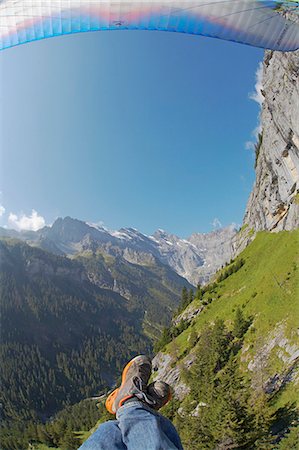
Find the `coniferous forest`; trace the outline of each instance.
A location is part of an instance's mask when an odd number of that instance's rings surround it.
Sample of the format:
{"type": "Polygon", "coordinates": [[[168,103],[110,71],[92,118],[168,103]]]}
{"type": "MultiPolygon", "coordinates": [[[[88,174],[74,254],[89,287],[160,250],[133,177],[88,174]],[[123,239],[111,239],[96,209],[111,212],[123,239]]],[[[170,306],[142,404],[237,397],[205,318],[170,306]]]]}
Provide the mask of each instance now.
{"type": "Polygon", "coordinates": [[[295,404],[276,410],[270,405],[274,397],[264,392],[262,381],[253,392],[249,379],[240,370],[240,356],[243,338],[251,322],[243,316],[241,309],[236,310],[232,330],[228,330],[222,319],[216,319],[213,325],[205,328],[198,340],[195,356],[195,360],[190,371],[184,371],[183,376],[190,390],[188,395],[178,408],[172,408],[170,415],[176,426],[187,450],[216,449],[259,449],[269,450],[276,448],[282,448],[287,443],[282,440],[279,444],[281,433],[291,425],[288,437],[288,448],[295,450],[297,444],[296,440],[298,413],[295,404]]]}
{"type": "Polygon", "coordinates": [[[1,241],[1,271],[0,276],[1,294],[1,361],[0,372],[1,394],[1,448],[9,450],[27,448],[28,442],[27,424],[43,423],[64,407],[104,392],[113,384],[117,375],[127,360],[137,353],[146,352],[151,353],[151,343],[142,331],[140,311],[129,312],[124,299],[120,295],[93,285],[82,275],[80,265],[68,260],[15,241],[7,243],[1,241]]]}

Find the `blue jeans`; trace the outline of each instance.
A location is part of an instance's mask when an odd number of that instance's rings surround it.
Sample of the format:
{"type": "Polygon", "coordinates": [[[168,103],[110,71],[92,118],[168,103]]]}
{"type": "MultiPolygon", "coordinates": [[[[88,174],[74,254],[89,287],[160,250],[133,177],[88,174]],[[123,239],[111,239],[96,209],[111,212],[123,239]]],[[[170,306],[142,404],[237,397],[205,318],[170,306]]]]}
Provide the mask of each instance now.
{"type": "Polygon", "coordinates": [[[112,420],[101,424],[98,428],[82,445],[78,450],[183,450],[182,444],[175,428],[171,421],[141,402],[136,400],[124,404],[118,411],[116,416],[117,420],[112,420]]]}

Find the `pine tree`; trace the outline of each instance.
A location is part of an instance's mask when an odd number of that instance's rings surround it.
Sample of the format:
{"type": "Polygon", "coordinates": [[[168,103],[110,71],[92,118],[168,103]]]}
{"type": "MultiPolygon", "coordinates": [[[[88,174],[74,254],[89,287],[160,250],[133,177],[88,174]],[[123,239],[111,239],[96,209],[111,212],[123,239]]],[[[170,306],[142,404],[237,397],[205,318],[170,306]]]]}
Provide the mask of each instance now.
{"type": "Polygon", "coordinates": [[[49,446],[53,445],[53,441],[51,437],[47,431],[44,425],[38,425],[37,428],[37,440],[40,442],[49,446]]]}
{"type": "Polygon", "coordinates": [[[237,448],[241,448],[251,440],[249,435],[251,420],[251,416],[248,411],[247,405],[249,392],[244,383],[244,381],[238,372],[238,366],[236,358],[231,353],[231,355],[225,367],[219,375],[218,382],[216,389],[216,397],[217,401],[214,405],[215,410],[214,413],[215,418],[213,436],[219,447],[224,449],[237,448]]]}
{"type": "Polygon", "coordinates": [[[59,446],[61,449],[62,450],[77,450],[80,443],[78,439],[79,438],[76,438],[72,430],[68,429],[67,429],[63,437],[60,439],[59,446]]]}
{"type": "Polygon", "coordinates": [[[254,448],[260,450],[271,450],[273,447],[273,437],[271,433],[271,426],[275,419],[272,409],[269,404],[269,396],[262,390],[257,390],[255,394],[251,400],[251,410],[253,418],[252,435],[252,439],[254,442],[254,448]]]}
{"type": "Polygon", "coordinates": [[[196,359],[192,366],[190,373],[189,385],[190,385],[194,399],[199,402],[201,401],[208,402],[211,396],[211,392],[213,389],[213,382],[215,375],[214,368],[215,370],[215,357],[214,350],[211,346],[212,338],[212,328],[207,328],[202,334],[200,338],[196,353],[196,359]]]}
{"type": "Polygon", "coordinates": [[[173,361],[173,362],[177,362],[179,358],[179,347],[175,339],[170,343],[169,348],[169,352],[172,357],[173,361]]]}
{"type": "Polygon", "coordinates": [[[200,283],[198,283],[195,295],[195,298],[201,300],[203,296],[203,291],[201,287],[200,283]]]}
{"type": "Polygon", "coordinates": [[[198,338],[197,332],[192,328],[191,332],[188,339],[189,347],[192,348],[196,345],[198,338]]]}
{"type": "Polygon", "coordinates": [[[181,304],[183,308],[186,304],[187,306],[188,300],[188,291],[186,287],[184,286],[182,290],[181,300],[181,304]]]}
{"type": "Polygon", "coordinates": [[[246,331],[248,327],[248,323],[244,316],[243,311],[238,307],[236,311],[235,316],[233,327],[233,335],[239,339],[242,338],[246,331]]]}
{"type": "Polygon", "coordinates": [[[188,297],[188,304],[190,304],[194,299],[194,294],[193,289],[190,289],[188,297]]]}

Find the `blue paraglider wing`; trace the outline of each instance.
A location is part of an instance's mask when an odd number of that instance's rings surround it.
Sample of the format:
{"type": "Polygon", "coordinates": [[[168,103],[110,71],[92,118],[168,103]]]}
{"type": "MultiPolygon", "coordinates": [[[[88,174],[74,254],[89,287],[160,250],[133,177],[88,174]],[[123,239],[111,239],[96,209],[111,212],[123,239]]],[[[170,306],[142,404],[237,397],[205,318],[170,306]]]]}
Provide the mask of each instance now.
{"type": "Polygon", "coordinates": [[[115,1],[105,0],[0,0],[0,49],[7,48],[27,42],[60,35],[90,31],[124,29],[137,30],[154,30],[178,32],[213,37],[243,43],[258,47],[286,51],[299,49],[299,24],[295,21],[299,11],[299,2],[292,0],[286,1],[264,0],[229,0],[165,1],[119,0],[115,1]]]}

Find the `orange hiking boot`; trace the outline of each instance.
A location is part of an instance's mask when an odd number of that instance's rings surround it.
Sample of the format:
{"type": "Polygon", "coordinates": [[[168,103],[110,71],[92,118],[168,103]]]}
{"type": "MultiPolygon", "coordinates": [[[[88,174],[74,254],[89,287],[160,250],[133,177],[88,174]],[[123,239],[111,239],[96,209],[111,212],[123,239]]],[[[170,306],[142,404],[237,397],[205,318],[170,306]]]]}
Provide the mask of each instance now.
{"type": "Polygon", "coordinates": [[[112,414],[116,414],[117,410],[129,399],[135,397],[140,400],[146,401],[147,397],[147,384],[151,375],[152,366],[151,361],[147,356],[139,355],[128,362],[123,371],[122,376],[122,381],[120,387],[114,390],[108,397],[105,403],[106,409],[112,414]]]}

